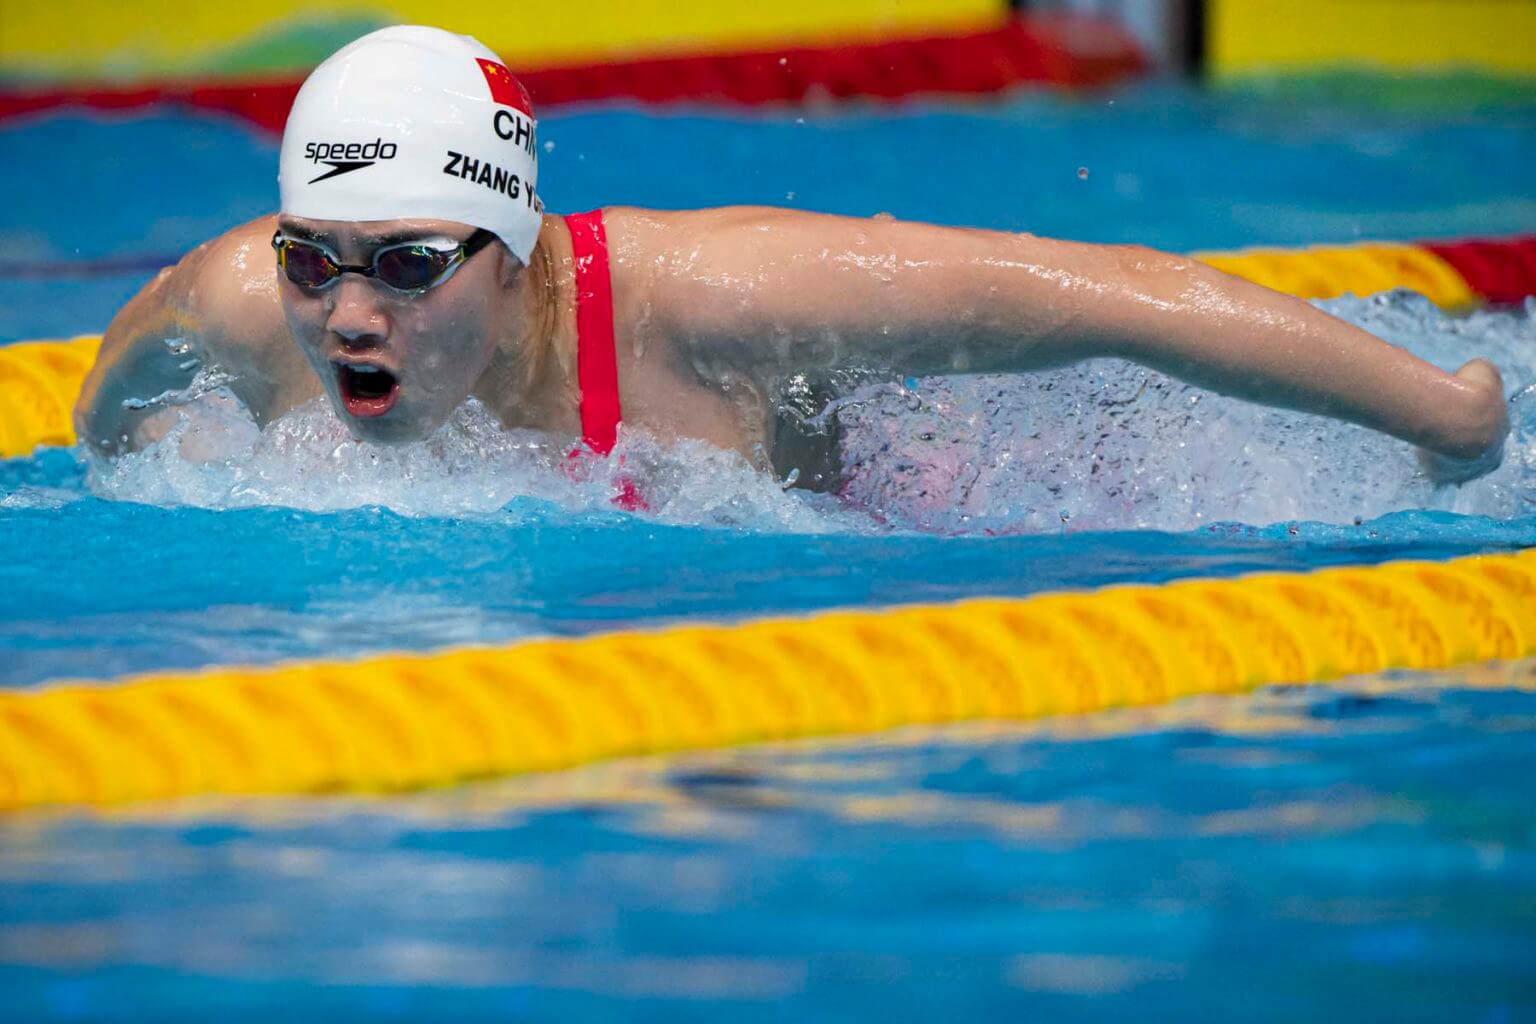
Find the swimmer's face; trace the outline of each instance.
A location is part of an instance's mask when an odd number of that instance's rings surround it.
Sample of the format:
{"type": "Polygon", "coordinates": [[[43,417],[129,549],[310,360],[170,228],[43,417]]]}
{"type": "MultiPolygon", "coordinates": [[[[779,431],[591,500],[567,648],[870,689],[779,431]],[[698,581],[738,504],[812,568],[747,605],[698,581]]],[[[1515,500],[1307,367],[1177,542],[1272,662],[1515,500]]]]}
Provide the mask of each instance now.
{"type": "MultiPolygon", "coordinates": [[[[411,292],[399,292],[378,279],[348,272],[322,288],[299,285],[280,269],[276,270],[283,307],[293,337],[317,374],[335,410],[356,436],[369,441],[397,443],[420,439],[435,431],[472,391],[494,355],[503,295],[521,266],[497,241],[460,262],[440,284],[411,292]]],[[[340,264],[373,266],[376,252],[404,243],[419,243],[436,250],[469,240],[475,229],[452,221],[410,220],[372,222],[321,221],[283,215],[277,224],[281,236],[318,243],[340,264]]]]}

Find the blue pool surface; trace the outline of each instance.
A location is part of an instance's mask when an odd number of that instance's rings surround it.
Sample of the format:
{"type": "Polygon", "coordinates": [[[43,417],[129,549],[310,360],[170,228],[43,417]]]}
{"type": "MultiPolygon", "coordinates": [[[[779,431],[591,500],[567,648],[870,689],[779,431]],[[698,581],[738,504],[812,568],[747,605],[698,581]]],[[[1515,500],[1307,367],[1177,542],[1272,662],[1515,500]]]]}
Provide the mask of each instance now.
{"type": "MultiPolygon", "coordinates": [[[[1536,1020],[1536,701],[1529,663],[1255,695],[1042,725],[725,753],[373,800],[203,802],[123,813],[26,815],[0,824],[0,1019],[870,1019],[1148,1019],[1536,1020]]],[[[65,450],[0,463],[0,686],[26,689],[56,678],[508,641],[521,637],[1213,575],[1536,547],[1536,448],[1514,446],[1496,488],[1399,507],[1375,499],[1404,452],[1345,452],[1355,439],[1297,427],[1295,479],[1259,493],[1244,521],[1158,512],[1174,529],[1128,529],[1064,512],[1051,530],[995,502],[983,531],[773,503],[733,476],[731,506],[655,519],[535,493],[464,507],[337,507],[334,487],[317,503],[211,502],[122,501],[126,494],[210,494],[208,470],[149,463],[130,485],[104,491],[65,450]],[[1281,500],[1320,479],[1307,504],[1281,500]]],[[[551,209],[764,203],[851,214],[896,216],[1179,250],[1536,232],[1536,104],[1301,107],[1278,100],[1151,89],[1079,99],[1024,95],[1000,103],[769,113],[586,111],[545,117],[542,191],[551,209]]],[[[275,205],[276,141],[220,117],[163,113],[112,117],[54,114],[0,125],[0,342],[99,331],[160,261],[275,205]]],[[[1531,356],[1510,387],[1536,381],[1536,334],[1530,310],[1461,322],[1402,303],[1380,310],[1409,334],[1531,356]]]]}

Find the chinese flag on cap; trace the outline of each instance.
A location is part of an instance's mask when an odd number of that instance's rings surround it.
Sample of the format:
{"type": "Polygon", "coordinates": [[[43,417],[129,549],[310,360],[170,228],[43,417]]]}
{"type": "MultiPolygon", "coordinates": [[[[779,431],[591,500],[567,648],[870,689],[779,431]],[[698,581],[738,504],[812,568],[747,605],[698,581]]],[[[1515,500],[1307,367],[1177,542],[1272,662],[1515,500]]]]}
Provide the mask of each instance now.
{"type": "Polygon", "coordinates": [[[531,102],[521,84],[503,64],[481,58],[475,58],[487,82],[493,101],[513,108],[532,118],[531,102]]]}

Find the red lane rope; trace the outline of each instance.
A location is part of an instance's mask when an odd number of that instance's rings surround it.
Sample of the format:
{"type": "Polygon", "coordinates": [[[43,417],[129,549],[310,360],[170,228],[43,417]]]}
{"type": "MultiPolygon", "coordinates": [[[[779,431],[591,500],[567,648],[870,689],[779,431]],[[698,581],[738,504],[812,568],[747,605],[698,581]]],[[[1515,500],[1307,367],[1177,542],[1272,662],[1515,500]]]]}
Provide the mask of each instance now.
{"type": "Polygon", "coordinates": [[[1471,240],[1453,243],[1419,243],[1422,247],[1443,259],[1466,281],[1471,290],[1493,303],[1512,304],[1522,302],[1526,296],[1536,295],[1536,235],[1509,239],[1471,240]]]}
{"type": "MultiPolygon", "coordinates": [[[[966,34],[853,44],[655,58],[516,71],[538,107],[621,99],[650,103],[715,102],[748,105],[862,97],[891,100],[922,94],[988,94],[1027,83],[1094,88],[1144,72],[1146,60],[1132,37],[1113,20],[1065,15],[1014,19],[995,29],[966,34]]],[[[169,104],[232,114],[268,131],[281,132],[302,76],[240,82],[170,83],[0,91],[0,120],[72,106],[104,110],[127,110],[169,104]]]]}

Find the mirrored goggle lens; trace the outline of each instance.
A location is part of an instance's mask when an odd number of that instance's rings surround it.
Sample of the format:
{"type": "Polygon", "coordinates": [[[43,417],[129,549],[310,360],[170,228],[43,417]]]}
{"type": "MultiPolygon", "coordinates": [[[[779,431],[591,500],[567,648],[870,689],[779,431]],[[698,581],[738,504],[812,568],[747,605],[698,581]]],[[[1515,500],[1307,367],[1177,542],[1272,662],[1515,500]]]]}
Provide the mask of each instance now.
{"type": "Polygon", "coordinates": [[[283,242],[279,249],[280,261],[283,269],[291,281],[304,287],[319,287],[337,276],[339,269],[326,253],[318,247],[288,240],[283,242]]]}
{"type": "Polygon", "coordinates": [[[391,287],[399,290],[410,291],[425,288],[433,284],[444,274],[455,258],[455,251],[442,251],[420,246],[405,246],[384,251],[378,255],[375,265],[375,271],[379,279],[391,287]]]}

